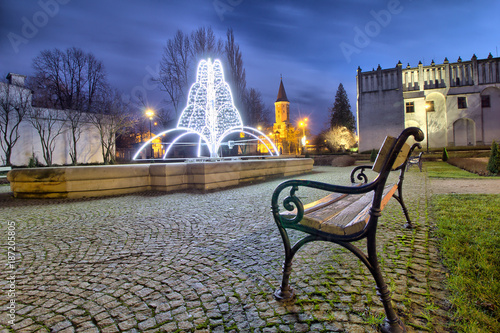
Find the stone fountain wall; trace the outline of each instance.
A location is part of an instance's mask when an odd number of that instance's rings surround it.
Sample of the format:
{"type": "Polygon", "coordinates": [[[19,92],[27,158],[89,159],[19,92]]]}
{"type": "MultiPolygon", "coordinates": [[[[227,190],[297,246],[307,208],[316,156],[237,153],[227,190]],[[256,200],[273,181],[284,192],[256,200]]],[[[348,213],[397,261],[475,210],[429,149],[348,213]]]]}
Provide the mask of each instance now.
{"type": "Polygon", "coordinates": [[[288,159],[273,159],[242,161],[229,161],[186,163],[142,164],[101,166],[92,166],[60,167],[25,169],[16,169],[9,172],[7,177],[9,181],[14,197],[19,198],[73,198],[96,197],[133,193],[151,190],[167,192],[187,190],[215,190],[273,178],[290,176],[310,172],[313,166],[313,160],[308,158],[290,158],[288,159]]]}

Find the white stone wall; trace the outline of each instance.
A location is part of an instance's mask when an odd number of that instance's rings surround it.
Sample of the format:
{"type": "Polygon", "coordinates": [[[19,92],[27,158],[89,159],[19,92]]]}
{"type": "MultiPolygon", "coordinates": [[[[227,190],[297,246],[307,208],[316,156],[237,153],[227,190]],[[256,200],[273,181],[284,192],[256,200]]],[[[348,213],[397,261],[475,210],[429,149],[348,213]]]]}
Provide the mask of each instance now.
{"type": "MultiPolygon", "coordinates": [[[[19,130],[20,137],[13,148],[11,159],[12,165],[28,165],[30,159],[34,154],[40,163],[45,164],[43,156],[41,141],[37,131],[29,121],[28,115],[26,115],[20,125],[19,130]]],[[[103,163],[103,158],[101,148],[99,132],[93,125],[87,122],[82,124],[83,130],[79,141],[77,145],[78,163],[103,163]]],[[[71,164],[70,147],[69,128],[64,125],[64,132],[56,138],[52,163],[58,165],[71,164]]],[[[0,99],[5,99],[5,92],[7,88],[18,90],[31,94],[29,90],[23,87],[5,83],[0,83],[0,99]]],[[[46,113],[57,114],[57,118],[64,119],[65,115],[63,111],[52,109],[45,109],[46,113]]],[[[24,84],[23,80],[18,80],[23,76],[16,75],[11,78],[11,83],[24,84]]],[[[0,148],[0,165],[5,159],[5,153],[0,148]]],[[[56,127],[61,126],[62,122],[57,122],[56,127]]],[[[29,99],[29,106],[31,109],[31,96],[29,99]]]]}
{"type": "MultiPolygon", "coordinates": [[[[13,149],[11,160],[12,165],[28,165],[29,161],[33,154],[41,164],[45,164],[43,156],[41,141],[38,133],[27,118],[20,124],[20,137],[13,149]]],[[[102,163],[103,159],[101,150],[100,137],[96,128],[92,124],[86,123],[82,125],[84,129],[82,133],[77,145],[78,163],[102,163]]],[[[65,126],[66,130],[55,139],[55,147],[53,155],[53,164],[60,165],[71,164],[71,158],[69,154],[70,146],[69,129],[65,126]]],[[[1,150],[0,154],[2,159],[6,156],[1,150]]]]}
{"type": "Polygon", "coordinates": [[[401,69],[381,70],[380,68],[362,75],[360,80],[360,71],[358,71],[357,117],[357,130],[359,138],[359,151],[362,152],[374,149],[379,149],[387,135],[394,136],[398,136],[404,128],[403,97],[403,92],[401,88],[401,69]]]}
{"type": "Polygon", "coordinates": [[[409,66],[403,69],[399,63],[394,69],[383,69],[379,67],[376,71],[362,72],[358,68],[357,83],[358,94],[357,103],[358,128],[360,152],[378,148],[386,135],[397,135],[404,128],[412,126],[420,127],[426,136],[422,144],[431,148],[437,148],[449,146],[478,145],[490,145],[493,140],[500,141],[500,58],[489,57],[479,61],[475,56],[469,61],[459,60],[455,63],[449,63],[446,59],[445,64],[425,66],[421,64],[413,68],[409,66]],[[481,98],[484,94],[490,96],[491,107],[482,107],[481,98]],[[458,108],[458,97],[466,97],[467,108],[458,108]],[[405,106],[407,102],[413,102],[415,112],[407,114],[405,106]],[[430,101],[434,102],[435,111],[427,112],[425,106],[430,101]],[[398,85],[393,84],[392,78],[398,78],[398,85]]]}

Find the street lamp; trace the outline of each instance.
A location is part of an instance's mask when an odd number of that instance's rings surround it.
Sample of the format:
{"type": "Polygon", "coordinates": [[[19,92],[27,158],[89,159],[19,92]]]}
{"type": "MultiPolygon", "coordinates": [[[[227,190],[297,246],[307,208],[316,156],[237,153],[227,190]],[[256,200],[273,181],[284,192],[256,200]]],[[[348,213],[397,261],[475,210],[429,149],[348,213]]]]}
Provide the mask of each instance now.
{"type": "Polygon", "coordinates": [[[428,110],[430,106],[427,102],[426,102],[424,106],[425,110],[426,122],[426,141],[427,153],[429,153],[429,142],[428,119],[428,110]]]}
{"type": "Polygon", "coordinates": [[[275,145],[278,150],[277,136],[281,135],[280,134],[279,130],[278,132],[277,130],[274,134],[275,138],[275,145]]]}
{"type": "Polygon", "coordinates": [[[308,118],[304,118],[304,120],[299,123],[299,126],[302,127],[303,132],[302,143],[302,152],[303,154],[305,152],[306,138],[305,132],[305,128],[307,125],[308,118]]]}
{"type": "MultiPolygon", "coordinates": [[[[149,118],[150,122],[149,139],[153,138],[152,137],[152,120],[155,114],[154,112],[155,111],[150,108],[147,108],[145,112],[146,116],[149,118]]],[[[154,157],[153,142],[151,142],[151,158],[153,158],[154,157]]]]}

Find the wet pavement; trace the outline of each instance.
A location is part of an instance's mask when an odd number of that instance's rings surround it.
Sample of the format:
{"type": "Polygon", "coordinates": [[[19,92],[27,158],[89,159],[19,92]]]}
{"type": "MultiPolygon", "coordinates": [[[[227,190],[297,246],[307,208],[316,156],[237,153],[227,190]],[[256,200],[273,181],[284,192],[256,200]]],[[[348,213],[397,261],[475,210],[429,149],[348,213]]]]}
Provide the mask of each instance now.
{"type": "MultiPolygon", "coordinates": [[[[71,200],[16,200],[9,197],[4,185],[0,191],[0,214],[2,243],[7,245],[8,225],[15,225],[15,268],[11,275],[8,268],[9,255],[7,246],[3,246],[0,261],[2,267],[1,288],[8,291],[12,281],[15,285],[15,297],[1,293],[0,332],[327,332],[378,332],[377,326],[385,312],[375,292],[373,279],[366,268],[351,254],[337,245],[320,242],[305,246],[295,257],[291,279],[298,296],[294,301],[279,304],[271,295],[279,285],[284,254],[280,236],[270,211],[271,192],[284,178],[242,187],[207,193],[195,192],[166,194],[155,192],[95,199],[71,200]],[[7,307],[16,306],[13,318],[7,307]]],[[[444,285],[445,271],[439,260],[428,210],[429,179],[414,168],[406,175],[404,193],[410,213],[417,227],[413,230],[403,229],[404,217],[395,199],[388,204],[379,223],[378,238],[379,258],[397,310],[409,332],[447,332],[449,302],[444,285]]],[[[350,168],[315,167],[313,173],[292,178],[305,178],[347,185],[350,168]]],[[[305,191],[299,195],[311,200],[323,194],[305,191]]]]}

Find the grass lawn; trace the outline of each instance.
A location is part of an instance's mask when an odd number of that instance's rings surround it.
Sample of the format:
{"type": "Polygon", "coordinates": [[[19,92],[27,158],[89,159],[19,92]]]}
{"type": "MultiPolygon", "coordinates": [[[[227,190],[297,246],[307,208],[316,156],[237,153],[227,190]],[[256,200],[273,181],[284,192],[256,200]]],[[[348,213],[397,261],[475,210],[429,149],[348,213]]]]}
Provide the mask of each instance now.
{"type": "Polygon", "coordinates": [[[432,197],[431,206],[432,217],[436,222],[440,250],[444,263],[449,270],[448,287],[452,294],[451,301],[454,307],[456,321],[453,328],[460,332],[500,332],[500,233],[499,229],[500,203],[500,195],[490,195],[477,194],[473,195],[437,195],[432,197]]]}
{"type": "Polygon", "coordinates": [[[474,173],[472,173],[451,165],[445,162],[438,161],[432,162],[434,161],[425,161],[424,165],[427,171],[428,176],[432,178],[485,178],[484,176],[480,176],[474,173]]]}

